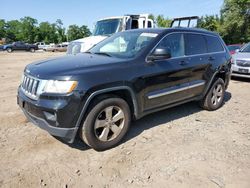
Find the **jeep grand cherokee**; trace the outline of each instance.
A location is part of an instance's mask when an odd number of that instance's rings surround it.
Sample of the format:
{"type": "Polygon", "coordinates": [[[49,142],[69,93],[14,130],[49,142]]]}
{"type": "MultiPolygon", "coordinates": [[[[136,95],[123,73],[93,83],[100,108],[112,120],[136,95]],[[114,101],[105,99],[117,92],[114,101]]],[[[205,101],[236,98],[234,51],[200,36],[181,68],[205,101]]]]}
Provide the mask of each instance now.
{"type": "Polygon", "coordinates": [[[199,101],[201,106],[207,110],[215,110],[222,106],[225,92],[229,82],[231,67],[231,57],[222,39],[216,34],[205,30],[182,28],[174,28],[170,29],[154,29],[132,30],[115,34],[98,44],[86,53],[56,58],[29,64],[24,71],[22,82],[18,89],[18,103],[28,119],[41,128],[46,130],[51,134],[62,138],[72,143],[78,134],[84,142],[96,150],[105,150],[118,144],[128,131],[131,120],[140,118],[150,113],[191,101],[199,101]]]}

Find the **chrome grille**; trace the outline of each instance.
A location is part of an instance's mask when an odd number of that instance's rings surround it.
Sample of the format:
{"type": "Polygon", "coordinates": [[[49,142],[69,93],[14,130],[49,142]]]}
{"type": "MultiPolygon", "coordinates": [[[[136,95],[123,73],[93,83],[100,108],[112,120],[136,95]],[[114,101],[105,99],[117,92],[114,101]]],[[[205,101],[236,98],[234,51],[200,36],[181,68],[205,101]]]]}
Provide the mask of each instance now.
{"type": "Polygon", "coordinates": [[[250,67],[250,61],[236,61],[237,65],[243,67],[250,67]]]}
{"type": "Polygon", "coordinates": [[[22,89],[27,96],[33,99],[37,99],[38,98],[38,94],[37,92],[40,80],[39,82],[39,80],[29,76],[25,75],[24,74],[23,79],[21,86],[22,89]]]}

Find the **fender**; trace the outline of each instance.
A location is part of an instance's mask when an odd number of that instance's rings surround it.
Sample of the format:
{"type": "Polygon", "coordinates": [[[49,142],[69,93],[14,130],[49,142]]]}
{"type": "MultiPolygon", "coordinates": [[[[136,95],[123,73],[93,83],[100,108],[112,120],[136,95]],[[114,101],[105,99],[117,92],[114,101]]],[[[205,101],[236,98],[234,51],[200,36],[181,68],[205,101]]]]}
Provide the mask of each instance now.
{"type": "Polygon", "coordinates": [[[129,91],[130,95],[131,95],[134,109],[134,114],[137,119],[138,115],[138,106],[136,98],[133,90],[128,86],[116,86],[118,87],[113,87],[100,90],[98,90],[92,93],[87,99],[82,109],[78,119],[76,123],[75,128],[76,128],[73,135],[74,135],[72,139],[68,142],[71,143],[73,143],[76,135],[80,126],[82,119],[90,103],[94,97],[100,94],[104,94],[111,91],[125,90],[129,91]]]}
{"type": "Polygon", "coordinates": [[[223,73],[223,70],[221,70],[217,69],[215,72],[207,85],[207,86],[204,91],[203,95],[204,97],[207,93],[213,82],[215,77],[220,73],[223,73]]]}

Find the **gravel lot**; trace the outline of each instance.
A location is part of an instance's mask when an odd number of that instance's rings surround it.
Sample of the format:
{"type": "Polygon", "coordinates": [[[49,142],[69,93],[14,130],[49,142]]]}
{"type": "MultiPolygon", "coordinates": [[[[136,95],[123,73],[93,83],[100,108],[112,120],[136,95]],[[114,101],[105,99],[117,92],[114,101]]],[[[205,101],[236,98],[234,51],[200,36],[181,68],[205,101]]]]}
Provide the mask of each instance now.
{"type": "Polygon", "coordinates": [[[246,188],[250,188],[250,80],[242,79],[236,79],[232,80],[228,89],[224,106],[219,110],[212,112],[201,110],[195,102],[173,108],[147,116],[140,120],[133,123],[125,141],[117,147],[104,152],[97,152],[78,141],[72,145],[68,145],[56,139],[27,121],[16,103],[16,94],[23,70],[26,65],[36,60],[45,59],[50,57],[63,55],[63,53],[40,53],[16,52],[9,54],[1,51],[0,56],[0,94],[0,187],[90,187],[150,187],[183,187],[246,188]]]}

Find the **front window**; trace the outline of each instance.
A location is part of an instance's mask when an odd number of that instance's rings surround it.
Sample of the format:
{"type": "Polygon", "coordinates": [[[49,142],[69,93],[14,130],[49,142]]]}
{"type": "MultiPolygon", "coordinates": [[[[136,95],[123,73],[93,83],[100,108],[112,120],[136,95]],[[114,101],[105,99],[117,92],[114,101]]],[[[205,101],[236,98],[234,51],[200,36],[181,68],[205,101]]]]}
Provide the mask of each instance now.
{"type": "Polygon", "coordinates": [[[245,53],[250,53],[250,43],[247,44],[239,51],[245,53]]]}
{"type": "Polygon", "coordinates": [[[184,42],[184,35],[180,33],[175,33],[173,34],[167,35],[158,45],[156,48],[162,48],[166,49],[166,50],[170,55],[171,53],[171,57],[181,57],[185,55],[184,53],[185,49],[184,42]]]}
{"type": "Polygon", "coordinates": [[[136,56],[141,50],[148,46],[153,39],[159,34],[155,33],[145,32],[140,31],[136,31],[130,32],[132,31],[128,32],[124,32],[118,33],[112,36],[101,42],[91,49],[89,52],[95,54],[103,54],[120,58],[132,58],[136,56]]]}
{"type": "Polygon", "coordinates": [[[95,29],[93,33],[94,36],[103,35],[110,35],[119,31],[122,23],[122,19],[109,19],[105,20],[102,20],[97,22],[95,28],[95,29]]]}

